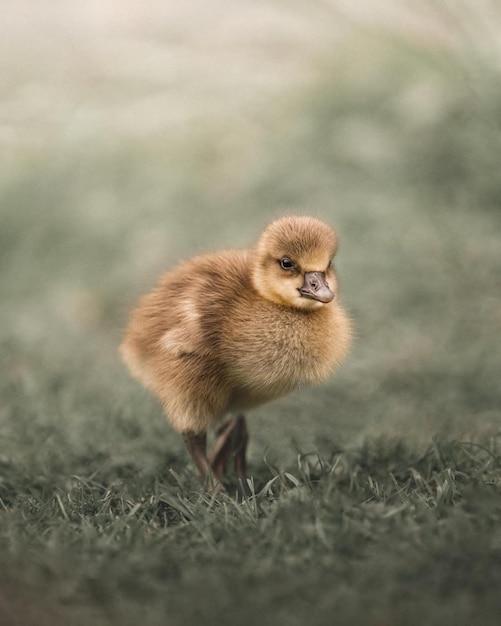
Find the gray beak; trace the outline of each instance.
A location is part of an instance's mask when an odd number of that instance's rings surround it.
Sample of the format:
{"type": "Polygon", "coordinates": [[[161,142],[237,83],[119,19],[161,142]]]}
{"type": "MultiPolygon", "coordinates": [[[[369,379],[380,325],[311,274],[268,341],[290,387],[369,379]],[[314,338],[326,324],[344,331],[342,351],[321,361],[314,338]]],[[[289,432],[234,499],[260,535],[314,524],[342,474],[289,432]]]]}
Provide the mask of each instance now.
{"type": "Polygon", "coordinates": [[[304,276],[304,281],[303,285],[299,290],[301,296],[319,301],[323,303],[328,303],[332,301],[335,295],[326,282],[324,272],[306,272],[304,276]]]}

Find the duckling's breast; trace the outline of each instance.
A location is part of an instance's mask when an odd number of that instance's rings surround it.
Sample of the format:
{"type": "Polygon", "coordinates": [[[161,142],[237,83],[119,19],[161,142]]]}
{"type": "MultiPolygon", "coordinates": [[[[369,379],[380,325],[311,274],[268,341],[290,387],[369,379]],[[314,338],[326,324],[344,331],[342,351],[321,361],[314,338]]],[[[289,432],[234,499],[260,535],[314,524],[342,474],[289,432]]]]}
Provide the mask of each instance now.
{"type": "Polygon", "coordinates": [[[255,405],[286,394],[301,386],[322,381],[343,358],[347,350],[348,321],[339,307],[325,307],[317,311],[304,311],[289,309],[263,300],[249,302],[234,313],[222,334],[223,352],[227,357],[225,365],[233,389],[232,404],[238,408],[255,405]]]}

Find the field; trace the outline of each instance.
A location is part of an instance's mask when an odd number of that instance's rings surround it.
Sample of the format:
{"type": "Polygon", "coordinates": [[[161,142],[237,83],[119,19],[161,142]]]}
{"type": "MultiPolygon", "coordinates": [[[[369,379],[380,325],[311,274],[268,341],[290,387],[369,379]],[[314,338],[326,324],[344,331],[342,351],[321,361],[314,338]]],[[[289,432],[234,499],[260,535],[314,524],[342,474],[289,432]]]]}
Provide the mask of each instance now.
{"type": "Polygon", "coordinates": [[[25,0],[2,8],[0,71],[0,363],[0,622],[1,626],[105,625],[380,626],[493,626],[499,624],[501,572],[501,246],[501,11],[492,3],[426,1],[418,5],[383,0],[358,8],[340,0],[309,5],[293,2],[170,2],[77,3],[25,0]],[[227,494],[212,495],[202,489],[180,438],[168,425],[156,401],[127,375],[117,351],[130,308],[176,260],[212,249],[250,246],[271,218],[289,212],[317,215],[337,228],[341,243],[337,264],[343,301],[354,320],[356,336],[351,355],[329,383],[260,408],[248,416],[251,436],[248,482],[230,482],[227,494]]]}

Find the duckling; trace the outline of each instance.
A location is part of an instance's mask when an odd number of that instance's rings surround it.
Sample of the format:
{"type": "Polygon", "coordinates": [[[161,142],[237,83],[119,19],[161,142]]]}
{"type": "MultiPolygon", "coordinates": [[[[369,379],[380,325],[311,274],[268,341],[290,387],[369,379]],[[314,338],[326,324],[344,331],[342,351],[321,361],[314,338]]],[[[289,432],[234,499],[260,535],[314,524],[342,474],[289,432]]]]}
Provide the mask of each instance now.
{"type": "Polygon", "coordinates": [[[337,285],[333,262],[337,249],[337,236],[329,226],[315,218],[303,216],[286,216],[273,222],[264,230],[253,249],[215,252],[184,261],[163,276],[154,290],[142,298],[131,316],[121,347],[121,354],[131,373],[158,397],[172,426],[182,435],[202,480],[224,478],[231,458],[237,476],[245,477],[248,434],[245,417],[239,413],[280,397],[306,385],[323,382],[344,358],[350,346],[351,328],[350,320],[336,297],[337,285]],[[216,438],[213,450],[207,454],[207,432],[215,429],[216,438]]]}

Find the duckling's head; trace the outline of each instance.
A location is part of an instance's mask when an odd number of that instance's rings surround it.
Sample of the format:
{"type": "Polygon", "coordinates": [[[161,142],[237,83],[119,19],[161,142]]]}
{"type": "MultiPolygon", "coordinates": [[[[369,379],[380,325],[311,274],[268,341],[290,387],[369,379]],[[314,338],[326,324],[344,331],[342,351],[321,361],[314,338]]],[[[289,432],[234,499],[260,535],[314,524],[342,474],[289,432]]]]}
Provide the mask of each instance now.
{"type": "Polygon", "coordinates": [[[316,218],[307,217],[288,216],[279,219],[270,224],[261,235],[253,252],[252,282],[255,289],[263,298],[281,305],[306,310],[317,309],[327,305],[334,299],[337,284],[332,262],[337,249],[337,240],[335,232],[328,226],[316,218]]]}

